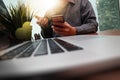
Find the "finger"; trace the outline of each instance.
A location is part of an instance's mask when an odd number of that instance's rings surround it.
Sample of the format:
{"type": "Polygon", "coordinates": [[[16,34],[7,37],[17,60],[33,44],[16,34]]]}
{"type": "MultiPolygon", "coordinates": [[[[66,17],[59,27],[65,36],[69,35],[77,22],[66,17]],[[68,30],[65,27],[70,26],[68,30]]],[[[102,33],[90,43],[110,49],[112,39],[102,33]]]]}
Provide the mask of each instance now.
{"type": "Polygon", "coordinates": [[[72,26],[66,22],[62,23],[58,22],[54,22],[53,25],[60,26],[64,28],[70,28],[72,26]]]}
{"type": "Polygon", "coordinates": [[[67,28],[63,28],[59,27],[61,28],[54,26],[51,27],[56,31],[61,32],[68,32],[70,30],[67,28]]]}
{"type": "Polygon", "coordinates": [[[40,25],[41,25],[41,19],[39,19],[35,22],[40,25]]]}
{"type": "Polygon", "coordinates": [[[40,25],[41,25],[41,20],[37,20],[36,23],[40,25]]]}
{"type": "Polygon", "coordinates": [[[53,29],[54,32],[62,36],[67,36],[68,34],[68,33],[56,31],[53,29]]]}
{"type": "Polygon", "coordinates": [[[46,18],[42,18],[40,22],[40,25],[44,27],[48,27],[48,19],[46,18]]]}
{"type": "Polygon", "coordinates": [[[44,18],[40,18],[39,21],[41,25],[44,25],[44,18]]]}
{"type": "Polygon", "coordinates": [[[46,25],[48,25],[48,19],[46,19],[44,23],[46,25]]]}
{"type": "Polygon", "coordinates": [[[37,17],[37,23],[39,23],[40,25],[42,18],[43,17],[39,17],[38,19],[37,17]]]}

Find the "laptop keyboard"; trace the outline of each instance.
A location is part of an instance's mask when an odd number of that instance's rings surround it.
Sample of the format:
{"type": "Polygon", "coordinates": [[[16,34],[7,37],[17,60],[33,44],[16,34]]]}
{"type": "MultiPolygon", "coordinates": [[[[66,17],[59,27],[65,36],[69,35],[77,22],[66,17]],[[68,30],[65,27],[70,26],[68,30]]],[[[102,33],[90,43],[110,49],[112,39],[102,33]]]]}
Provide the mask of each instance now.
{"type": "Polygon", "coordinates": [[[80,50],[84,49],[83,48],[76,46],[65,41],[59,39],[55,39],[56,43],[57,42],[62,46],[68,51],[80,50]]]}
{"type": "Polygon", "coordinates": [[[34,51],[37,47],[40,42],[41,41],[37,41],[31,44],[19,57],[18,55],[18,58],[25,57],[30,57],[34,51]]]}
{"type": "Polygon", "coordinates": [[[4,60],[16,58],[20,58],[31,57],[32,55],[35,56],[48,55],[48,53],[53,54],[63,53],[66,51],[64,50],[69,51],[81,50],[84,48],[80,47],[79,47],[70,43],[67,42],[60,39],[54,38],[56,39],[51,39],[51,38],[49,39],[37,40],[34,42],[31,41],[24,44],[12,50],[9,50],[11,51],[5,53],[4,55],[0,56],[0,60],[4,60]]]}
{"type": "Polygon", "coordinates": [[[59,53],[61,53],[65,51],[59,46],[51,39],[48,39],[49,44],[50,48],[52,54],[59,53]]]}
{"type": "Polygon", "coordinates": [[[45,38],[44,41],[43,39],[38,49],[35,54],[35,56],[46,55],[48,54],[47,41],[45,38]]]}
{"type": "Polygon", "coordinates": [[[0,57],[0,60],[12,59],[13,58],[19,54],[22,52],[20,51],[26,50],[24,49],[31,45],[31,42],[29,42],[25,44],[14,49],[6,53],[0,57]]]}

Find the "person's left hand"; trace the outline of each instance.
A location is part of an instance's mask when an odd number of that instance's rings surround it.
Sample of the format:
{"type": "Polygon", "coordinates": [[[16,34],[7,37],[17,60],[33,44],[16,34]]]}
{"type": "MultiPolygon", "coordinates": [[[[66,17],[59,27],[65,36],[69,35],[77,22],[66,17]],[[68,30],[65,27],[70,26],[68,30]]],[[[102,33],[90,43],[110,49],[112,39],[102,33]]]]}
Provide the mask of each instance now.
{"type": "Polygon", "coordinates": [[[66,22],[63,23],[59,22],[53,22],[53,26],[52,27],[54,32],[62,36],[67,36],[76,35],[76,28],[72,26],[66,22]]]}

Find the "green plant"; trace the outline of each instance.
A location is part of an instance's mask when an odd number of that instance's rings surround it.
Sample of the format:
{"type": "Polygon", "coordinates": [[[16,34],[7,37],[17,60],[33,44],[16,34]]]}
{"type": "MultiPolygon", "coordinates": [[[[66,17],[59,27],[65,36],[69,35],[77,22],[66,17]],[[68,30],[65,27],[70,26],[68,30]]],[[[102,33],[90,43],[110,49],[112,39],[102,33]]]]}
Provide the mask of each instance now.
{"type": "Polygon", "coordinates": [[[27,21],[31,21],[32,17],[33,17],[34,11],[31,11],[31,6],[30,8],[29,0],[28,0],[27,4],[24,3],[20,0],[19,0],[17,5],[15,6],[14,7],[11,3],[9,7],[8,5],[8,7],[9,14],[10,16],[3,14],[0,14],[0,22],[5,26],[8,31],[8,33],[9,31],[13,38],[14,37],[15,39],[15,33],[16,29],[22,27],[23,23],[27,21]]]}
{"type": "Polygon", "coordinates": [[[31,13],[30,4],[25,5],[25,4],[19,1],[18,0],[18,4],[15,8],[12,4],[9,9],[10,10],[11,20],[13,21],[14,27],[15,29],[22,26],[22,24],[26,21],[30,21],[32,19],[33,15],[33,13],[31,13]]]}

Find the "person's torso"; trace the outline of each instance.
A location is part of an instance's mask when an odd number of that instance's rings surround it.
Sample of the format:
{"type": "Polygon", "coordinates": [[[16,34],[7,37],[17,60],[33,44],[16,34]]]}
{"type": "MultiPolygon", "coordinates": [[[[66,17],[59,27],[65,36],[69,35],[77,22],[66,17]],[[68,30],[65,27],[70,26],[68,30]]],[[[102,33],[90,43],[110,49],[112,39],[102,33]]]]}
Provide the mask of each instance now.
{"type": "MultiPolygon", "coordinates": [[[[66,4],[67,3],[63,4],[65,3],[61,4],[58,5],[52,9],[47,11],[46,15],[50,20],[52,16],[57,15],[63,15],[64,16],[64,20],[70,24],[70,25],[75,27],[78,26],[82,25],[81,16],[81,8],[80,10],[81,6],[81,0],[73,0],[74,2],[75,3],[69,2],[66,4]]],[[[58,37],[59,35],[53,32],[53,37],[57,37],[56,36],[58,37]]]]}
{"type": "Polygon", "coordinates": [[[80,5],[81,7],[80,1],[82,0],[73,0],[76,2],[74,3],[69,2],[66,4],[67,3],[63,4],[65,3],[61,4],[58,5],[52,9],[48,11],[47,10],[46,16],[50,18],[52,17],[50,16],[59,15],[63,15],[66,22],[68,22],[70,25],[75,26],[80,26],[82,24],[81,19],[81,14],[80,5]]]}

